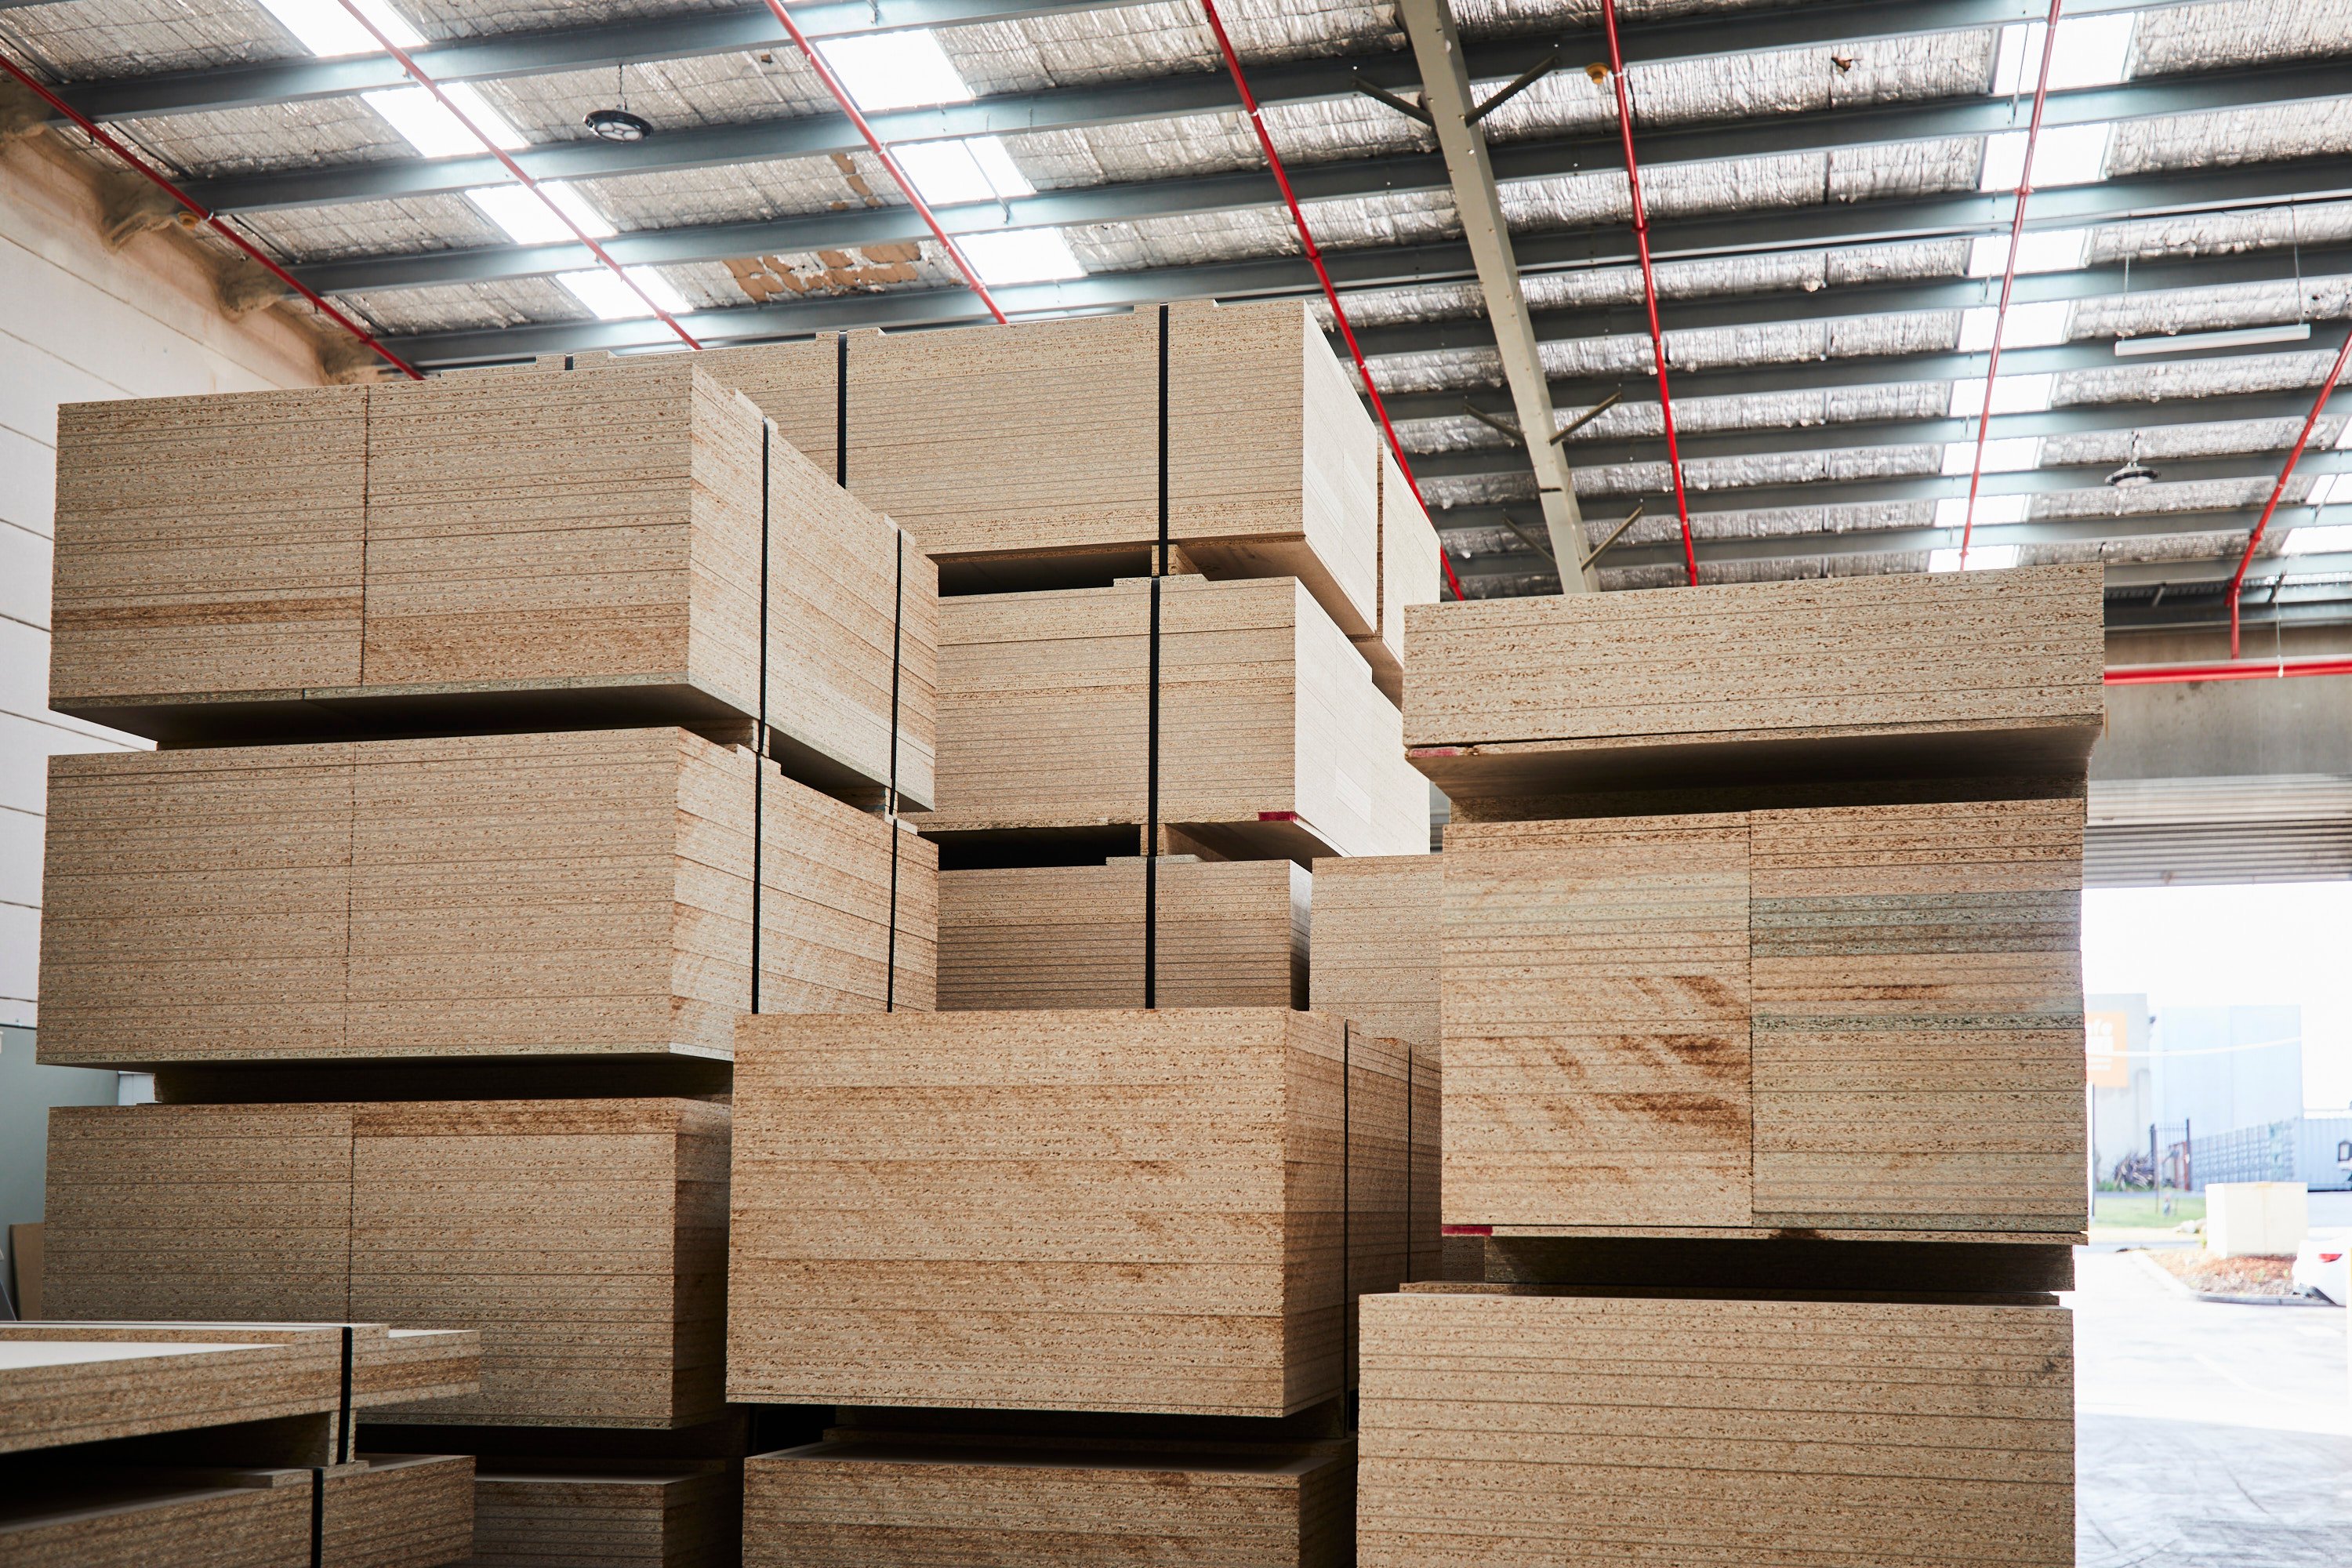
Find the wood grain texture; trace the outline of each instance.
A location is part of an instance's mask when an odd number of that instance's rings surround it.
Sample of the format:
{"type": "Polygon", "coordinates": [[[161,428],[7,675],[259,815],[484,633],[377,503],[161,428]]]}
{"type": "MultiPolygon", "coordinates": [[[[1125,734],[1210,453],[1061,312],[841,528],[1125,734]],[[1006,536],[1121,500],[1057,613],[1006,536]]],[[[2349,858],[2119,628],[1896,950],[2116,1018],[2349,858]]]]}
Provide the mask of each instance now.
{"type": "Polygon", "coordinates": [[[62,1317],[373,1316],[479,1331],[480,1392],[415,1407],[414,1419],[446,1423],[666,1427],[692,1425],[719,1412],[729,1112],[695,1101],[612,1100],[311,1105],[70,1108],[54,1115],[50,1142],[49,1306],[62,1317]]]}
{"type": "Polygon", "coordinates": [[[2083,805],[2081,797],[1456,826],[1443,858],[1447,1222],[1551,1230],[1804,1228],[1843,1233],[2072,1235],[2084,1227],[2079,900],[2083,805]]]}
{"type": "MultiPolygon", "coordinates": [[[[1426,845],[1426,787],[1402,757],[1396,710],[1374,689],[1368,666],[1294,579],[1223,582],[1181,576],[1162,579],[1160,817],[1164,824],[1252,834],[1270,814],[1333,853],[1412,853],[1426,845]]],[[[1132,578],[1108,588],[951,597],[943,602],[939,809],[916,818],[929,832],[1140,824],[1147,818],[1150,584],[1132,578]]]]}
{"type": "Polygon", "coordinates": [[[1717,1300],[1521,1293],[1493,1288],[1375,1297],[1365,1301],[1357,1562],[1368,1568],[1513,1563],[1545,1567],[1640,1562],[1720,1568],[1828,1568],[1861,1563],[1955,1568],[1993,1564],[2064,1568],[2074,1562],[2072,1313],[2054,1306],[1940,1305],[1802,1300],[1717,1300]]]}
{"type": "Polygon", "coordinates": [[[898,1006],[931,1005],[936,944],[936,851],[911,834],[783,778],[774,764],[679,730],[642,730],[82,755],[52,762],[46,880],[43,1060],[105,1065],[320,1059],[580,1056],[726,1058],[735,1016],[751,1004],[753,826],[759,825],[761,1009],[860,1010],[883,1005],[894,963],[898,1006]]]}
{"type": "Polygon", "coordinates": [[[1338,1020],[1281,1009],[1165,1009],[746,1018],[739,1035],[729,1306],[729,1395],[761,1402],[1284,1415],[1333,1396],[1345,1385],[1348,1336],[1346,1276],[1362,1291],[1405,1276],[1409,1059],[1393,1043],[1344,1038],[1338,1020]]]}

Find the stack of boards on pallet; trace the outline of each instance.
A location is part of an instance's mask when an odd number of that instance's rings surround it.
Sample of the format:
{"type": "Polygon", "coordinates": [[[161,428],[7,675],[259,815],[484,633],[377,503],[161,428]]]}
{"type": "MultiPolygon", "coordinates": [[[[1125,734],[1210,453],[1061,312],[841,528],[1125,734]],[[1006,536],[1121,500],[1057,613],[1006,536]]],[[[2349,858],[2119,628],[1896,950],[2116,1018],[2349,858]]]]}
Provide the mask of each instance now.
{"type": "Polygon", "coordinates": [[[398,1331],[375,1322],[57,1322],[0,1324],[0,1560],[20,1568],[138,1568],[161,1562],[200,1568],[276,1568],[307,1562],[331,1568],[433,1568],[468,1560],[474,1545],[473,1459],[468,1455],[372,1452],[356,1443],[355,1411],[467,1395],[478,1388],[478,1343],[468,1331],[398,1331]]]}
{"type": "Polygon", "coordinates": [[[51,773],[42,1059],[156,1071],[160,1105],[58,1112],[50,1142],[48,1304],[71,1318],[351,1318],[478,1331],[481,1375],[462,1397],[371,1413],[391,1433],[430,1419],[459,1452],[500,1456],[482,1479],[480,1564],[547,1561],[546,1541],[596,1541],[611,1563],[717,1563],[735,1549],[744,1426],[726,1421],[723,1378],[728,1075],[738,1015],[929,1009],[936,1000],[937,854],[898,814],[934,804],[938,574],[917,542],[793,448],[750,400],[682,357],[352,388],[70,406],[61,417],[55,703],[157,739],[170,750],[58,760],[51,773]]]}
{"type": "Polygon", "coordinates": [[[1400,706],[1403,608],[1436,598],[1436,538],[1320,332],[1300,306],[1197,307],[950,333],[851,336],[709,355],[710,374],[745,392],[859,498],[894,515],[940,569],[937,795],[919,820],[941,854],[937,1015],[744,1019],[736,1049],[727,1392],[743,1403],[831,1406],[840,1419],[819,1441],[751,1458],[745,1468],[746,1561],[839,1568],[901,1562],[1340,1565],[1352,1556],[1354,1299],[1437,1273],[1437,1044],[1307,1006],[1315,961],[1314,883],[1347,857],[1426,857],[1429,790],[1405,759],[1400,706]]]}
{"type": "Polygon", "coordinates": [[[2102,721],[2102,594],[2095,566],[1626,593],[1426,607],[1410,616],[1407,734],[1416,762],[1454,800],[1444,852],[1426,869],[1354,865],[1415,897],[1317,928],[1317,1005],[1384,1007],[1438,1029],[1444,1056],[1443,1204],[1448,1230],[1481,1249],[1484,1283],[1422,1283],[1363,1307],[1359,1561],[1389,1568],[1436,1561],[2060,1564],[2073,1561],[2071,1320],[2056,1304],[2084,1224],[2078,911],[2085,765],[2102,721]],[[1328,968],[1337,922],[1356,953],[1328,968]]]}

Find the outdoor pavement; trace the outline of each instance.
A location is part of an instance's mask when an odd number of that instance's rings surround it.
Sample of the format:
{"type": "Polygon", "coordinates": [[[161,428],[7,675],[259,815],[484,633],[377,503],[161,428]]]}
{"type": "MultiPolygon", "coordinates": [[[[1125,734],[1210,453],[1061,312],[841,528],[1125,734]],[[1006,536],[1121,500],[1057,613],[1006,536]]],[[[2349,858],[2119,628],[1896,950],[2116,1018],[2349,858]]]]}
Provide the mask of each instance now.
{"type": "Polygon", "coordinates": [[[2202,1302],[2173,1288],[2148,1261],[2126,1251],[2084,1248],[2077,1251],[2078,1289],[2065,1299],[2075,1311],[2079,1568],[2352,1568],[2352,1381],[2347,1367],[2347,1316],[2340,1308],[2235,1305],[2202,1302]]]}

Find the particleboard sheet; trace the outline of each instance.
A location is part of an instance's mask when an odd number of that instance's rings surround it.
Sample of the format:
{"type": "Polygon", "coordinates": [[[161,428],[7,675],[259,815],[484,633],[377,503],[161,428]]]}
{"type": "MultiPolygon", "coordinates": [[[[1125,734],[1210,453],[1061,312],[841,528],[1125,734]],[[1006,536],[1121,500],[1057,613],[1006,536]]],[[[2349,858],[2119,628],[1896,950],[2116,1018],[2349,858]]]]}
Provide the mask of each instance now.
{"type": "Polygon", "coordinates": [[[445,1423],[669,1427],[711,1418],[720,1407],[729,1111],[675,1099],[58,1109],[52,1116],[49,1143],[50,1309],[64,1317],[364,1316],[472,1328],[480,1333],[480,1392],[415,1408],[414,1419],[445,1423]]]}
{"type": "Polygon", "coordinates": [[[1546,1568],[1643,1562],[1717,1568],[1844,1568],[1858,1562],[1933,1568],[2072,1568],[2075,1546],[2072,1313],[2060,1307],[1806,1300],[1719,1300],[1506,1293],[1415,1291],[1365,1301],[1356,1562],[1369,1568],[1501,1562],[1546,1568]]]}
{"type": "Polygon", "coordinates": [[[1436,603],[1440,597],[1440,543],[1433,524],[1386,442],[1375,434],[1374,449],[1380,514],[1379,555],[1379,622],[1375,635],[1351,638],[1371,666],[1378,687],[1394,702],[1402,705],[1405,606],[1436,603]]]}
{"type": "MultiPolygon", "coordinates": [[[[0,1323],[0,1451],[9,1453],[338,1411],[342,1407],[342,1324],[324,1321],[208,1321],[202,1307],[144,1321],[0,1323]]],[[[352,1323],[352,1408],[470,1394],[478,1384],[482,1347],[477,1334],[460,1330],[402,1331],[379,1323],[352,1323]]]]}
{"type": "Polygon", "coordinates": [[[740,1559],[737,1485],[723,1463],[702,1461],[608,1463],[572,1459],[536,1461],[486,1458],[479,1462],[475,1485],[475,1551],[463,1568],[730,1568],[740,1559]]]}
{"type": "Polygon", "coordinates": [[[745,1464],[744,1568],[895,1568],[912,1563],[956,1563],[970,1568],[1120,1568],[1135,1563],[1217,1564],[1219,1568],[1345,1568],[1351,1563],[1353,1458],[1348,1444],[1307,1448],[1246,1445],[1153,1451],[1139,1444],[1058,1448],[1011,1444],[825,1442],[751,1458],[745,1464]]]}
{"type": "Polygon", "coordinates": [[[52,701],[63,710],[170,741],[398,733],[756,716],[762,711],[802,774],[831,789],[898,784],[916,802],[929,800],[937,616],[935,569],[896,530],[764,426],[751,403],[686,361],[611,361],[568,374],[449,376],[413,384],[68,405],[61,414],[52,701]],[[768,592],[763,700],[761,598],[768,592]]]}
{"type": "MultiPolygon", "coordinates": [[[[699,362],[713,374],[747,394],[830,475],[844,456],[849,491],[905,526],[946,571],[1013,572],[1056,558],[1098,557],[1137,563],[1160,537],[1160,316],[1150,311],[911,334],[851,333],[845,357],[837,340],[718,352],[699,362]]],[[[1356,385],[1301,304],[1177,305],[1168,312],[1168,537],[1192,561],[1216,577],[1286,574],[1302,579],[1345,634],[1377,637],[1381,628],[1377,472],[1364,461],[1374,434],[1356,385]]]]}
{"type": "MultiPolygon", "coordinates": [[[[1146,894],[1143,861],[1130,858],[1096,866],[961,869],[940,874],[940,1006],[946,1010],[1136,1007],[1144,1005],[1146,894]]],[[[1306,1005],[1311,884],[1307,871],[1288,861],[1210,861],[1168,856],[1158,862],[1152,901],[1157,1004],[1163,1006],[1290,1006],[1306,1005]]]]}
{"type": "Polygon", "coordinates": [[[1444,908],[1443,856],[1417,855],[1318,858],[1315,864],[1316,910],[1311,989],[1313,1008],[1347,1018],[1370,1034],[1401,1040],[1434,1058],[1440,1048],[1440,953],[1444,908]]]}
{"type": "Polygon", "coordinates": [[[2072,564],[1960,574],[1904,574],[1424,605],[1407,609],[1405,736],[1418,766],[1451,797],[1465,797],[1796,776],[2079,775],[2104,720],[2102,568],[2072,564]]]}
{"type": "Polygon", "coordinates": [[[2077,798],[1458,826],[1443,860],[1447,1223],[1548,1230],[1789,1227],[1845,1232],[2072,1234],[2084,1228],[2079,902],[2083,803],[2077,798]]]}
{"type": "MultiPolygon", "coordinates": [[[[1413,853],[1427,847],[1427,788],[1402,756],[1398,711],[1373,686],[1368,666],[1294,579],[1222,582],[1179,575],[1161,579],[1160,821],[1218,844],[1302,843],[1309,853],[1413,853]]],[[[943,602],[938,809],[914,818],[935,834],[1144,824],[1149,787],[1150,580],[1130,578],[1106,588],[951,597],[943,602]]]]}
{"type": "Polygon", "coordinates": [[[1341,1393],[1349,1363],[1345,1279],[1370,1291],[1406,1273],[1407,1054],[1392,1042],[1345,1038],[1339,1020],[1280,1008],[841,1016],[828,1020],[747,1017],[739,1035],[729,1290],[729,1396],[749,1402],[1286,1415],[1341,1393]]]}
{"type": "Polygon", "coordinates": [[[727,1057],[734,1016],[751,1005],[754,825],[760,826],[759,1006],[763,1011],[930,1006],[936,941],[936,850],[911,834],[782,777],[775,765],[677,729],[86,754],[53,759],[48,799],[41,1059],[90,1065],[526,1056],[727,1057]]]}

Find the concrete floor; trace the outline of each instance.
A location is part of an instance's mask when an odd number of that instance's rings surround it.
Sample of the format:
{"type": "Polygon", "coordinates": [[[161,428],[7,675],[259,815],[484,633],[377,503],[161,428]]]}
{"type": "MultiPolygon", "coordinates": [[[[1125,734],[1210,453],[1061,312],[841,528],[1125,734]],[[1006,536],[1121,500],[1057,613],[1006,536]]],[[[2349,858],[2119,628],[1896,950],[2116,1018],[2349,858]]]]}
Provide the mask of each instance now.
{"type": "Polygon", "coordinates": [[[2347,1314],[2335,1308],[2223,1305],[2199,1301],[2168,1288],[2146,1260],[2120,1251],[2084,1249],[2077,1253],[2078,1289],[2067,1298],[2077,1312],[2077,1568],[2352,1568],[2352,1380],[2347,1367],[2347,1314]]]}

